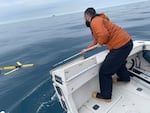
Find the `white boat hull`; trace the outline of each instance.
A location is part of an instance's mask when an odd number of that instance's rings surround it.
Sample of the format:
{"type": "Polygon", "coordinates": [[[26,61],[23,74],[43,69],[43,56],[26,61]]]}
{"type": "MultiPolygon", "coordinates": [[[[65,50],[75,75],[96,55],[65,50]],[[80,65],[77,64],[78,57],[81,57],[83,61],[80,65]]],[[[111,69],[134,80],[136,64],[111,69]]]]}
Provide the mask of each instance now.
{"type": "Polygon", "coordinates": [[[64,65],[54,69],[49,72],[51,73],[53,80],[53,84],[57,95],[62,106],[67,112],[68,113],[150,113],[149,105],[150,105],[150,71],[150,65],[142,56],[143,49],[144,50],[150,50],[150,41],[134,41],[134,47],[127,60],[127,67],[131,70],[129,70],[133,75],[131,78],[131,82],[127,83],[123,83],[119,82],[113,83],[113,85],[112,102],[103,102],[95,99],[91,97],[92,92],[95,91],[99,91],[99,80],[98,75],[100,66],[108,52],[108,50],[106,50],[90,57],[86,59],[82,58],[76,59],[76,60],[64,65]],[[140,71],[141,73],[137,72],[140,71]]]}

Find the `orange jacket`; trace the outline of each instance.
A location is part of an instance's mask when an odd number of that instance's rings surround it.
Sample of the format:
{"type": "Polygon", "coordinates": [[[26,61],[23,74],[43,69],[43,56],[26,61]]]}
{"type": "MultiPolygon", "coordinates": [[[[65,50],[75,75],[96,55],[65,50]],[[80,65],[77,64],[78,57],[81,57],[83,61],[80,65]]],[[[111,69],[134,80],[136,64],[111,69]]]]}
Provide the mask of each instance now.
{"type": "Polygon", "coordinates": [[[127,43],[131,39],[128,33],[124,30],[115,24],[110,21],[108,17],[103,14],[99,14],[101,15],[96,16],[92,19],[90,24],[92,33],[94,38],[94,42],[90,45],[87,47],[91,47],[97,44],[98,42],[101,45],[106,45],[109,50],[113,49],[117,49],[121,47],[127,43]]]}

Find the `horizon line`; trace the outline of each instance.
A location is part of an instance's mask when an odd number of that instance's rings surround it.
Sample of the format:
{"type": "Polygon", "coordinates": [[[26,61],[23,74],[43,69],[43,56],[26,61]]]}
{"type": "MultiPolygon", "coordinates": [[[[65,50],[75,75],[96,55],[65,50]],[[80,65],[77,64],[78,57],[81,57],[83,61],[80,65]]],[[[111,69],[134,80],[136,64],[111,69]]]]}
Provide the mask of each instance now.
{"type": "MultiPolygon", "coordinates": [[[[0,22],[0,25],[10,24],[22,22],[34,20],[47,18],[51,18],[57,16],[55,17],[60,16],[61,16],[73,14],[79,13],[83,12],[83,10],[80,10],[76,11],[62,13],[60,13],[48,15],[43,16],[45,15],[41,16],[31,17],[23,19],[19,19],[10,21],[6,21],[0,22]]],[[[137,3],[148,1],[150,0],[145,0],[143,1],[132,2],[130,3],[120,4],[109,6],[107,6],[99,8],[97,7],[95,8],[96,10],[109,8],[114,7],[126,5],[137,3]]]]}

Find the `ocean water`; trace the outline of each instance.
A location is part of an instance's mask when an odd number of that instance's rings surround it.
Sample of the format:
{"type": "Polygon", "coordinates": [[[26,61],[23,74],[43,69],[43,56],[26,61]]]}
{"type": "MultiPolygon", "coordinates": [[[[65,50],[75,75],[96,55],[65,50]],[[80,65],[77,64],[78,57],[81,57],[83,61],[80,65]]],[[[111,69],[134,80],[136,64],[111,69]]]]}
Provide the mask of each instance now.
{"type": "MultiPolygon", "coordinates": [[[[80,13],[78,13],[60,16],[56,16],[34,20],[8,24],[0,25],[0,67],[11,65],[16,65],[16,62],[19,61],[23,63],[33,63],[36,65],[33,67],[19,70],[7,76],[3,75],[4,71],[3,70],[0,76],[0,111],[4,111],[7,113],[65,113],[61,107],[58,100],[52,85],[52,79],[48,72],[53,69],[53,65],[77,53],[88,45],[92,42],[92,37],[89,29],[85,27],[84,23],[83,12],[80,13]]],[[[103,12],[110,17],[113,22],[119,25],[129,32],[133,40],[150,40],[150,1],[143,2],[137,3],[98,10],[99,12],[103,12]]],[[[85,57],[89,57],[89,56],[98,52],[105,48],[101,48],[85,54],[85,57]]]]}

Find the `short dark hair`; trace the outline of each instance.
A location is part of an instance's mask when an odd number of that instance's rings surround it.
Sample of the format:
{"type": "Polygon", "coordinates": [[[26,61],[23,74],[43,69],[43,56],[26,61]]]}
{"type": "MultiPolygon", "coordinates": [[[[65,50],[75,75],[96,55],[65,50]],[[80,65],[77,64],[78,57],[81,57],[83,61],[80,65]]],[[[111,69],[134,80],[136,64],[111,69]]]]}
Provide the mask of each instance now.
{"type": "Polygon", "coordinates": [[[90,7],[91,8],[87,8],[84,13],[85,16],[86,14],[91,17],[95,16],[96,14],[96,12],[94,8],[90,7]]]}

